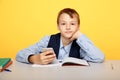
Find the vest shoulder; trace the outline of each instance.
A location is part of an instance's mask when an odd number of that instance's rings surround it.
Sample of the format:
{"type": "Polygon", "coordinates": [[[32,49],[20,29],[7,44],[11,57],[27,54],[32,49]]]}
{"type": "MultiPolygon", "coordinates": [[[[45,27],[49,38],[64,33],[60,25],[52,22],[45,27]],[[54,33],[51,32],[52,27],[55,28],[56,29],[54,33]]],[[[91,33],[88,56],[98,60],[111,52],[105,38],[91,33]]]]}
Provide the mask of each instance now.
{"type": "Polygon", "coordinates": [[[55,34],[50,35],[52,36],[57,36],[61,34],[59,33],[55,34]]]}

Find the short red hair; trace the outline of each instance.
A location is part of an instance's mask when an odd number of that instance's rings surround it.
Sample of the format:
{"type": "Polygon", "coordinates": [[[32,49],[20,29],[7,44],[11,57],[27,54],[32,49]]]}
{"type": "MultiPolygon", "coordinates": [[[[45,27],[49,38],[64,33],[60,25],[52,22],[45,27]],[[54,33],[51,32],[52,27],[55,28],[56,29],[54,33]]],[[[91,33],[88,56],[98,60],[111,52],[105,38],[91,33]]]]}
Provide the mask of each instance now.
{"type": "Polygon", "coordinates": [[[76,16],[78,20],[78,24],[80,24],[80,20],[79,15],[76,10],[70,8],[66,8],[62,10],[58,13],[57,22],[58,25],[59,23],[59,19],[60,15],[64,13],[68,14],[72,19],[74,15],[76,16]]]}

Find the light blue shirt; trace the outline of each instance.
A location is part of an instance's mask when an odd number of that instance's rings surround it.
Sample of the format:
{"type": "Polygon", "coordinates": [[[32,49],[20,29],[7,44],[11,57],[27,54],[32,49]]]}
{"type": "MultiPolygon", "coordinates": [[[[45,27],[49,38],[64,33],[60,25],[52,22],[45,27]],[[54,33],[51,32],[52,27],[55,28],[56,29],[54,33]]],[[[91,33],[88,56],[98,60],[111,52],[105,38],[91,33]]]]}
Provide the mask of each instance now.
{"type": "Polygon", "coordinates": [[[60,37],[60,46],[59,51],[58,60],[61,61],[65,58],[69,56],[70,49],[72,44],[72,42],[66,46],[63,45],[62,40],[60,37]]]}
{"type": "MultiPolygon", "coordinates": [[[[103,62],[105,57],[103,53],[94,45],[90,39],[88,39],[84,34],[80,36],[76,41],[77,44],[81,47],[80,52],[80,57],[81,57],[86,60],[90,62],[103,62]]],[[[48,45],[50,38],[50,36],[46,36],[43,38],[37,43],[33,45],[31,45],[31,46],[20,51],[18,53],[16,56],[16,60],[20,62],[29,63],[28,58],[29,56],[35,54],[39,54],[40,51],[41,53],[42,48],[46,48],[48,45]]],[[[59,51],[58,60],[62,60],[66,57],[68,57],[70,50],[72,42],[68,45],[67,46],[63,46],[62,40],[60,38],[60,46],[59,51]]]]}

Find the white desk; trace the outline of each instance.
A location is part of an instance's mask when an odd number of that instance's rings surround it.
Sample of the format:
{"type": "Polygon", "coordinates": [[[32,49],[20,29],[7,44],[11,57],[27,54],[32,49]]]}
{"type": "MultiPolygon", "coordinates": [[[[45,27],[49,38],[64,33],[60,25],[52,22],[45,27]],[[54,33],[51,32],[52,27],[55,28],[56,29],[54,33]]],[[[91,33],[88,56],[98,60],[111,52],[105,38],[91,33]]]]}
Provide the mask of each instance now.
{"type": "Polygon", "coordinates": [[[90,63],[90,67],[82,66],[73,66],[57,67],[49,67],[45,68],[47,67],[39,68],[34,68],[29,64],[22,63],[15,61],[14,62],[9,68],[10,70],[11,68],[12,72],[7,72],[5,71],[0,73],[0,80],[120,80],[120,60],[108,60],[110,61],[106,61],[103,63],[90,63]]]}

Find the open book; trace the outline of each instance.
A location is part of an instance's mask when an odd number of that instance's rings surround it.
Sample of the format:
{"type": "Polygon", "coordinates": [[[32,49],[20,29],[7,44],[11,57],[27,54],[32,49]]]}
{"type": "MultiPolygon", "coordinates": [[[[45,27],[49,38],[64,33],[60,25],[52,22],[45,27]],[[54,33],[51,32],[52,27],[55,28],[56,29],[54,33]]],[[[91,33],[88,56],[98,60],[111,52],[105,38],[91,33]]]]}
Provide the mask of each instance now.
{"type": "Polygon", "coordinates": [[[43,65],[33,64],[32,67],[47,67],[60,66],[89,66],[88,62],[85,60],[71,57],[68,57],[64,59],[61,63],[57,60],[53,61],[52,63],[45,65],[43,65]]]}

